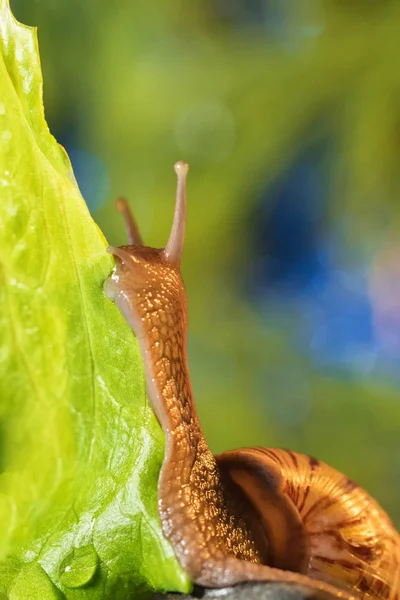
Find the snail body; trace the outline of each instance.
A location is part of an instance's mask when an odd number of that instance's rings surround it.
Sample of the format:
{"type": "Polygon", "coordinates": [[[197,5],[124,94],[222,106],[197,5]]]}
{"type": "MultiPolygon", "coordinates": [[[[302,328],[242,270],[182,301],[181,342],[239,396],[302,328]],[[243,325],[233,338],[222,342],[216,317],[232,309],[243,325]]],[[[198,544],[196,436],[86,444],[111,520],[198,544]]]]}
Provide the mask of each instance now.
{"type": "Polygon", "coordinates": [[[115,256],[116,267],[104,286],[107,296],[114,301],[138,338],[143,358],[149,400],[165,434],[166,448],[158,485],[158,507],[163,533],[171,543],[179,563],[194,583],[207,587],[221,587],[245,581],[277,581],[302,585],[322,598],[356,598],[400,600],[400,536],[384,511],[368,494],[347,477],[322,462],[304,455],[278,449],[252,448],[236,450],[213,456],[205,440],[194,404],[186,354],[187,320],[186,297],[180,271],[186,220],[186,184],[187,164],[179,162],[174,166],[178,177],[177,199],[171,235],[164,249],[155,249],[144,246],[126,202],[120,201],[118,207],[125,215],[130,245],[107,249],[115,256]]]}

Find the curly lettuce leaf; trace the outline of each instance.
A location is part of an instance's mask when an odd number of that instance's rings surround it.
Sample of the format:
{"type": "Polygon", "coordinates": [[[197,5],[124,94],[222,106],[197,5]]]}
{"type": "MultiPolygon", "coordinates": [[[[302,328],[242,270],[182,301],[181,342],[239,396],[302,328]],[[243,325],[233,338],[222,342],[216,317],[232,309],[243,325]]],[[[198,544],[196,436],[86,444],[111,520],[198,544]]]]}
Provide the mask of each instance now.
{"type": "Polygon", "coordinates": [[[151,589],[189,590],[190,584],[161,533],[157,512],[156,484],[164,450],[163,434],[147,402],[141,356],[135,339],[114,305],[104,297],[102,286],[113,266],[113,259],[105,251],[106,241],[91,218],[74,178],[68,157],[49,132],[43,113],[41,71],[35,31],[14,21],[7,0],[0,0],[0,594],[12,600],[82,599],[93,600],[137,598],[151,589]]]}

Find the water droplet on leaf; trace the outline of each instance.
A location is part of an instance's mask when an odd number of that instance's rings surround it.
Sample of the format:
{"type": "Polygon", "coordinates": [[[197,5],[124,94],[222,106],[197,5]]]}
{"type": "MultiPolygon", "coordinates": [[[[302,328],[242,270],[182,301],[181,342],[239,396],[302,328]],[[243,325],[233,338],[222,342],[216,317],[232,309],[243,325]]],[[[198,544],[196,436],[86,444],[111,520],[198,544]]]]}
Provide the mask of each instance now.
{"type": "Polygon", "coordinates": [[[98,564],[98,556],[93,546],[91,545],[73,549],[62,562],[60,566],[60,573],[59,580],[62,585],[69,588],[79,588],[89,583],[93,578],[97,570],[98,564]]]}

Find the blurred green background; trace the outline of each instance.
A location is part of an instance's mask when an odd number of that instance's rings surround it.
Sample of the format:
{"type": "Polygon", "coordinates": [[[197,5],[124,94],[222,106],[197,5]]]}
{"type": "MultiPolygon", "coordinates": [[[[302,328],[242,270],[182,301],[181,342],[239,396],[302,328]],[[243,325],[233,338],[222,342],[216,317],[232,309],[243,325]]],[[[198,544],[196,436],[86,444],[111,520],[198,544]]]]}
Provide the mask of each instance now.
{"type": "Polygon", "coordinates": [[[175,189],[174,162],[180,158],[190,162],[188,225],[183,270],[189,301],[189,359],[199,414],[212,449],[217,452],[245,445],[283,446],[315,455],[350,475],[372,493],[400,526],[400,245],[399,241],[400,78],[400,1],[394,0],[172,0],[10,0],[17,19],[39,28],[46,114],[52,132],[68,151],[82,192],[95,219],[112,245],[125,244],[124,227],[112,203],[121,193],[130,199],[147,245],[163,246],[172,223],[175,189]]]}

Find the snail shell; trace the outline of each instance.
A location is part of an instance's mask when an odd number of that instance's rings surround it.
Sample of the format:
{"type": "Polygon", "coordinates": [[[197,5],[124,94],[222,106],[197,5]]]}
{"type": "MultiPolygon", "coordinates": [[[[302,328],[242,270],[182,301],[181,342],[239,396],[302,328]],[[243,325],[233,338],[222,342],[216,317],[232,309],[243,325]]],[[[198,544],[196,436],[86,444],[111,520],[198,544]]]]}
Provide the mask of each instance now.
{"type": "Polygon", "coordinates": [[[277,521],[268,508],[269,499],[260,492],[260,481],[268,481],[271,495],[279,498],[282,506],[287,502],[301,521],[305,538],[306,569],[299,567],[299,571],[343,589],[353,590],[368,598],[396,598],[399,586],[399,563],[400,555],[399,536],[387,515],[367,493],[350,479],[328,465],[308,456],[280,449],[250,448],[225,453],[216,457],[219,466],[247,493],[258,510],[265,524],[273,550],[272,563],[283,569],[290,568],[285,562],[290,555],[293,542],[289,531],[279,553],[281,537],[275,544],[275,534],[282,534],[283,526],[276,527],[277,521]]]}

